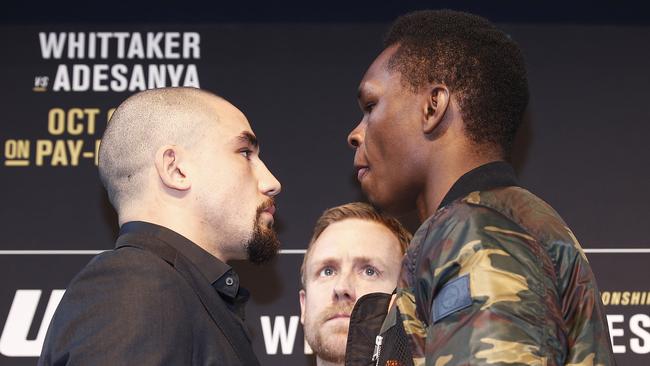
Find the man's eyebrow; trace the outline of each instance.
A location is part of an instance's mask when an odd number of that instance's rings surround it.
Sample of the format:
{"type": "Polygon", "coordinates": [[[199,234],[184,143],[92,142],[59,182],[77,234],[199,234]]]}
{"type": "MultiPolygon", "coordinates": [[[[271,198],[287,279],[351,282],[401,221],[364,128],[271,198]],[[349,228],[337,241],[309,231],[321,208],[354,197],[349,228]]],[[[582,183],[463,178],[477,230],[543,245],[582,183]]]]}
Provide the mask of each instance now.
{"type": "Polygon", "coordinates": [[[324,267],[330,266],[333,267],[337,267],[340,263],[340,259],[335,257],[326,257],[328,258],[323,258],[319,260],[314,260],[309,267],[311,267],[311,270],[319,270],[324,267]]]}
{"type": "Polygon", "coordinates": [[[364,97],[365,93],[365,91],[363,87],[359,87],[357,94],[357,99],[360,100],[364,97]]]}
{"type": "MultiPolygon", "coordinates": [[[[375,265],[381,267],[386,267],[385,261],[381,258],[373,258],[366,256],[358,256],[353,258],[353,264],[356,266],[371,265],[375,265]]],[[[340,264],[340,259],[335,257],[328,257],[318,260],[314,261],[313,264],[318,267],[331,266],[336,266],[340,264]]]]}
{"type": "Polygon", "coordinates": [[[258,149],[259,145],[259,144],[258,140],[255,135],[247,131],[243,131],[237,138],[238,141],[246,143],[258,149]]]}
{"type": "Polygon", "coordinates": [[[364,256],[354,257],[354,263],[357,265],[377,264],[382,265],[384,264],[381,258],[372,258],[364,256]]]}
{"type": "Polygon", "coordinates": [[[338,262],[338,258],[334,257],[328,257],[318,260],[314,261],[314,263],[316,263],[320,265],[325,264],[332,264],[338,262]]]}
{"type": "Polygon", "coordinates": [[[359,101],[371,98],[372,96],[376,94],[376,88],[372,85],[366,82],[363,83],[363,84],[359,86],[357,93],[357,98],[359,101]]]}

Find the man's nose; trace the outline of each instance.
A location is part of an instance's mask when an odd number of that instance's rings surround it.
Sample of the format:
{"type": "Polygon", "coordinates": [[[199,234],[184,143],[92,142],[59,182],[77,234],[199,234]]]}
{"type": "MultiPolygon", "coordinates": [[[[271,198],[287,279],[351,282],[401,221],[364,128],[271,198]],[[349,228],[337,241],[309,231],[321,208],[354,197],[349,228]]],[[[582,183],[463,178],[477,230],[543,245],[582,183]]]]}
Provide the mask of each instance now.
{"type": "Polygon", "coordinates": [[[352,302],[356,301],[356,295],[355,282],[353,274],[349,273],[347,274],[343,274],[338,277],[335,284],[333,292],[334,300],[339,301],[345,301],[352,302]]]}
{"type": "Polygon", "coordinates": [[[350,133],[347,138],[348,145],[352,148],[356,149],[357,148],[363,143],[363,140],[365,132],[365,128],[363,123],[359,123],[350,133]]]}
{"type": "Polygon", "coordinates": [[[271,197],[275,196],[280,193],[281,189],[281,184],[269,170],[263,162],[261,162],[260,176],[259,183],[259,190],[265,195],[271,197]]]}

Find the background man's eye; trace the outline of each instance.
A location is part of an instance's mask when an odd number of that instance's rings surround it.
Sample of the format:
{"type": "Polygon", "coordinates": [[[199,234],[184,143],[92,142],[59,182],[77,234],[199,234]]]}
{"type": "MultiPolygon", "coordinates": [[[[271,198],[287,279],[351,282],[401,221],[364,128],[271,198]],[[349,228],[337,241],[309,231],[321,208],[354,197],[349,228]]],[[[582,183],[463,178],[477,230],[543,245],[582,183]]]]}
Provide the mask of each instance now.
{"type": "Polygon", "coordinates": [[[371,267],[367,267],[365,270],[365,274],[369,276],[373,276],[377,274],[377,272],[375,268],[371,267]]]}
{"type": "Polygon", "coordinates": [[[321,275],[324,276],[330,276],[334,274],[334,270],[333,269],[328,267],[321,270],[321,275]]]}

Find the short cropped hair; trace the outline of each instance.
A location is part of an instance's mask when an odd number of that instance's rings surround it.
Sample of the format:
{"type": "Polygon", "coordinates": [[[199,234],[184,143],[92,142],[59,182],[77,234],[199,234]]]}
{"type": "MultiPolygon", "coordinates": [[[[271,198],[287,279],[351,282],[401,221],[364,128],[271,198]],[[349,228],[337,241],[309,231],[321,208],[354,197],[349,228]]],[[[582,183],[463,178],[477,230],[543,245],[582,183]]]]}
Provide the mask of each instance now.
{"type": "Polygon", "coordinates": [[[398,238],[400,253],[405,254],[407,248],[412,238],[412,234],[397,220],[379,212],[369,204],[360,202],[353,202],[328,209],[320,216],[315,225],[313,234],[303,259],[300,272],[301,276],[301,282],[303,289],[305,286],[305,267],[314,243],[327,227],[334,223],[347,219],[360,219],[378,223],[383,225],[387,228],[398,238]]]}
{"type": "Polygon", "coordinates": [[[138,199],[146,188],[146,169],[152,167],[156,150],[167,144],[188,147],[197,146],[198,142],[206,137],[205,131],[215,125],[219,117],[210,103],[221,98],[207,91],[195,88],[183,87],[170,87],[142,91],[131,96],[121,103],[112,115],[104,132],[99,150],[99,174],[110,201],[119,213],[123,204],[138,199]]]}
{"type": "Polygon", "coordinates": [[[400,72],[404,85],[415,91],[431,83],[439,83],[447,86],[458,102],[468,138],[477,145],[493,149],[505,157],[509,157],[516,132],[523,119],[529,96],[525,64],[521,50],[511,38],[484,18],[466,13],[448,10],[425,10],[407,14],[396,19],[385,38],[384,44],[386,48],[397,44],[398,49],[388,62],[388,69],[400,72]]]}

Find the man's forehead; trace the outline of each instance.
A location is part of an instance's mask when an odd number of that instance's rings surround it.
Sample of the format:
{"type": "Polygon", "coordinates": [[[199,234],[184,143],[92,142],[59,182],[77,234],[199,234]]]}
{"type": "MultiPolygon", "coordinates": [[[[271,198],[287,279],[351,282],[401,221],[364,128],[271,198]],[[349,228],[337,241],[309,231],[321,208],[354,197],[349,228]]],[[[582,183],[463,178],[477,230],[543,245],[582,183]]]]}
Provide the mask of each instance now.
{"type": "Polygon", "coordinates": [[[380,263],[384,262],[384,258],[376,252],[368,251],[361,251],[339,250],[342,248],[337,248],[340,249],[327,250],[317,253],[313,253],[307,264],[308,267],[319,266],[325,264],[336,264],[340,265],[346,263],[351,264],[360,263],[375,262],[380,263]]]}
{"type": "Polygon", "coordinates": [[[218,112],[218,118],[215,125],[217,132],[223,136],[228,140],[233,140],[238,139],[243,136],[248,135],[255,137],[255,135],[247,119],[244,114],[233,106],[232,108],[226,108],[218,112]]]}
{"type": "Polygon", "coordinates": [[[392,78],[399,78],[399,74],[388,69],[388,63],[393,54],[397,51],[398,45],[393,45],[384,50],[373,62],[368,69],[360,83],[358,91],[358,96],[360,99],[365,97],[369,94],[375,94],[381,92],[382,81],[384,82],[392,78]]]}
{"type": "Polygon", "coordinates": [[[233,105],[228,102],[224,100],[219,100],[214,103],[215,108],[220,120],[229,121],[233,123],[243,123],[248,125],[248,121],[243,112],[233,105]]]}
{"type": "Polygon", "coordinates": [[[383,251],[390,250],[394,246],[396,251],[399,251],[397,239],[391,231],[381,224],[373,221],[358,219],[347,219],[333,223],[325,229],[312,245],[309,262],[321,262],[327,260],[343,261],[344,260],[353,260],[361,258],[380,260],[388,254],[383,251]]]}
{"type": "Polygon", "coordinates": [[[399,49],[399,45],[395,44],[388,47],[382,51],[372,63],[369,69],[375,68],[378,69],[383,69],[387,68],[390,60],[397,51],[399,49]]]}

